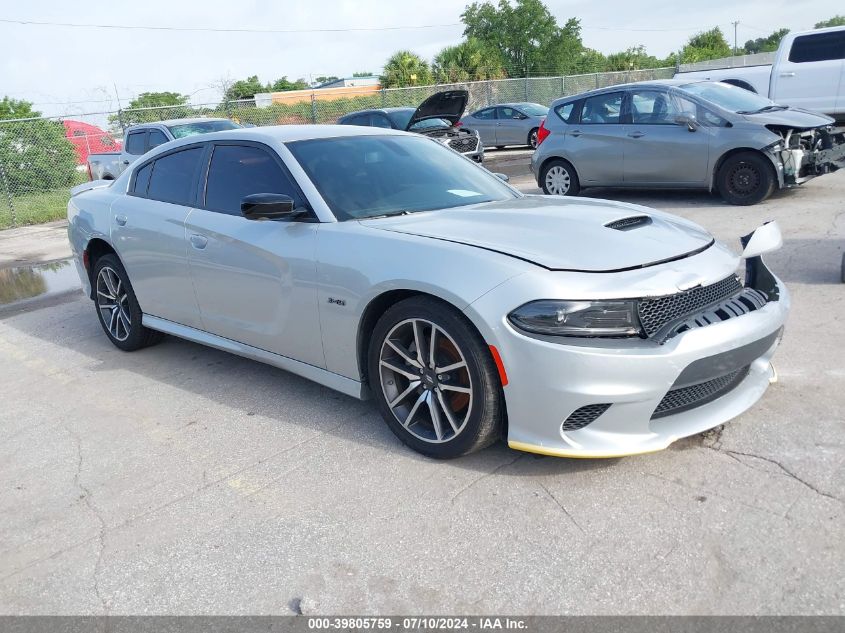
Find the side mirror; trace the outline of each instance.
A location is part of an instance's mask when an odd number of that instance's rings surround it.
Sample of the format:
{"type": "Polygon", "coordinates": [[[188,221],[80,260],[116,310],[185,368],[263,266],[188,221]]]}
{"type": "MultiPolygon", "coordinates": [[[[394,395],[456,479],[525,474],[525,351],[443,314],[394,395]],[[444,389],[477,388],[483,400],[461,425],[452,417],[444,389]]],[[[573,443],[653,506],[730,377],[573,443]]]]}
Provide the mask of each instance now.
{"type": "Polygon", "coordinates": [[[503,173],[494,172],[494,175],[501,180],[505,182],[509,182],[509,176],[503,173]]]}
{"type": "Polygon", "coordinates": [[[270,193],[258,193],[249,195],[243,198],[241,202],[241,212],[244,217],[251,220],[267,220],[289,218],[295,217],[298,213],[294,208],[294,202],[292,198],[284,194],[270,193]]]}
{"type": "Polygon", "coordinates": [[[697,119],[695,115],[686,113],[676,116],[675,121],[676,125],[685,125],[691,133],[697,129],[698,125],[697,119]]]}
{"type": "Polygon", "coordinates": [[[776,221],[770,221],[757,228],[751,233],[740,238],[742,245],[744,249],[741,256],[746,259],[756,257],[764,253],[776,250],[782,246],[782,235],[779,226],[776,221]]]}

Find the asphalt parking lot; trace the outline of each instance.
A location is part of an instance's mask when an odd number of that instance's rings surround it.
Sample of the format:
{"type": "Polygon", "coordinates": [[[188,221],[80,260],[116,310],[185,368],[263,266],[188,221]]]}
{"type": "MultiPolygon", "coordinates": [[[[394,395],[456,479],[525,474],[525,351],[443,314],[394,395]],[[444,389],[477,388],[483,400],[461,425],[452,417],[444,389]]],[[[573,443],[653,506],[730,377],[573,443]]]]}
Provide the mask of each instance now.
{"type": "MultiPolygon", "coordinates": [[[[502,444],[454,462],[433,462],[407,450],[393,437],[371,403],[359,402],[276,369],[173,338],[133,355],[117,351],[103,335],[90,302],[75,292],[0,315],[0,614],[478,613],[557,614],[845,614],[843,491],[845,487],[845,286],[838,281],[845,238],[845,170],[750,208],[728,206],[707,193],[593,190],[585,193],[665,209],[696,221],[730,243],[771,217],[780,221],[786,243],[767,260],[793,292],[793,312],[775,361],[779,379],[755,408],[717,431],[678,442],[662,453],[612,460],[566,460],[514,452],[502,444]]],[[[525,166],[527,153],[508,149],[493,161],[525,192],[538,192],[525,166]]]]}

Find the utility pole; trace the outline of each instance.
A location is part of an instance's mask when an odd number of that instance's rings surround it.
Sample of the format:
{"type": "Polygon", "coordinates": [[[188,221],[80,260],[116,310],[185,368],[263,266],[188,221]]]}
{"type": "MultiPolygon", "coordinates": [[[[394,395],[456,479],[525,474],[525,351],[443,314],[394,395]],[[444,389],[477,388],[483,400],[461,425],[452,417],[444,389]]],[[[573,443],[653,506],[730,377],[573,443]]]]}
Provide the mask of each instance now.
{"type": "Polygon", "coordinates": [[[737,27],[739,23],[739,21],[732,22],[732,23],[734,27],[734,55],[735,57],[738,53],[737,40],[737,27]]]}

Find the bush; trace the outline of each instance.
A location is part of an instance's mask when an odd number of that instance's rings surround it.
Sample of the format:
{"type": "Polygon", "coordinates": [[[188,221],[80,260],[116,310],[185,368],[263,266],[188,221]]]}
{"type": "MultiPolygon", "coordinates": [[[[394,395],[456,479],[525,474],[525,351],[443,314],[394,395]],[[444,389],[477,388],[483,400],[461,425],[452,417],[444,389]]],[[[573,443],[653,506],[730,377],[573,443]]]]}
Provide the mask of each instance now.
{"type": "Polygon", "coordinates": [[[12,194],[44,191],[69,187],[74,183],[77,158],[74,146],[65,136],[64,126],[60,122],[40,119],[36,120],[13,122],[0,122],[0,165],[3,169],[8,187],[12,194]]]}

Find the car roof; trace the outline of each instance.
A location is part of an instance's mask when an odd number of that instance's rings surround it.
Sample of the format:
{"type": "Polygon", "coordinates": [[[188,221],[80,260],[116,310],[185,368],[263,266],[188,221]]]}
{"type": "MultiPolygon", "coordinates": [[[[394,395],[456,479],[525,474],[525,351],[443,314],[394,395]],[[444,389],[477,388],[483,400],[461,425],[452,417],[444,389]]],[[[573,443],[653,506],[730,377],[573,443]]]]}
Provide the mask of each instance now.
{"type": "Polygon", "coordinates": [[[170,126],[173,125],[185,125],[206,122],[213,122],[230,121],[230,119],[213,117],[193,117],[191,118],[181,118],[146,122],[133,125],[128,127],[127,130],[158,125],[170,126]]]}
{"type": "Polygon", "coordinates": [[[686,79],[681,78],[677,79],[666,79],[618,84],[559,98],[552,103],[557,104],[578,100],[589,96],[622,90],[626,90],[634,88],[641,89],[656,88],[677,87],[687,85],[694,83],[705,83],[711,81],[704,79],[696,79],[692,78],[686,79]]]}
{"type": "Polygon", "coordinates": [[[304,125],[283,125],[248,128],[242,128],[209,133],[187,137],[166,144],[169,149],[181,145],[208,141],[223,140],[232,140],[253,141],[268,144],[337,137],[388,135],[407,135],[403,132],[384,128],[326,124],[308,124],[304,125]]]}

